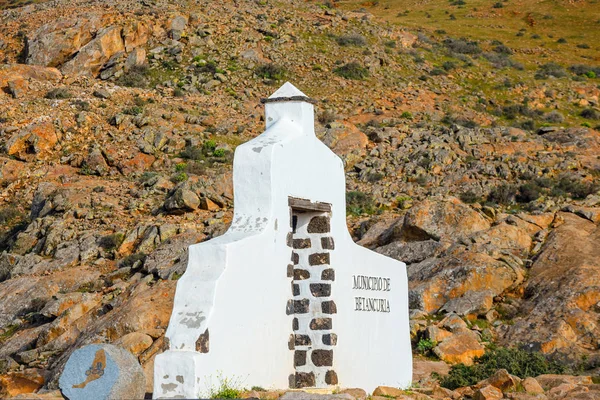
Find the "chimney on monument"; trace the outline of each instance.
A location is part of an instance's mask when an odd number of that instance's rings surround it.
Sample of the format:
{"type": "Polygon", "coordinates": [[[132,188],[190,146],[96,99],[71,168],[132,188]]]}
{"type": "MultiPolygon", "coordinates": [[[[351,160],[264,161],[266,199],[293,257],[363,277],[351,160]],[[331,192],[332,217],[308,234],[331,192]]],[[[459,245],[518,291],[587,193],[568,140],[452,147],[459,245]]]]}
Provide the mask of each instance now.
{"type": "Polygon", "coordinates": [[[265,113],[266,129],[281,119],[287,119],[301,126],[302,130],[305,134],[315,135],[314,128],[314,105],[315,101],[302,92],[288,81],[268,98],[260,100],[265,104],[265,113]]]}

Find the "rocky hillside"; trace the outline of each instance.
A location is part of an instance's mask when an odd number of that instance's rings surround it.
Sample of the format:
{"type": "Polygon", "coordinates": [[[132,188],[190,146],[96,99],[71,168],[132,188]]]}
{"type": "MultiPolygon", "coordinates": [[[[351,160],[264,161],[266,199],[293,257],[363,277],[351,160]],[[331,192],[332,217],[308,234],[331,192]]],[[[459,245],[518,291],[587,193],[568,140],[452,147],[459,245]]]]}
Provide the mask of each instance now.
{"type": "Polygon", "coordinates": [[[221,3],[206,1],[77,1],[53,0],[3,9],[0,21],[0,213],[0,397],[56,389],[60,372],[72,350],[91,342],[111,342],[125,347],[138,357],[147,374],[150,393],[153,359],[162,349],[177,278],[186,270],[186,247],[225,232],[232,216],[231,160],[236,146],[260,134],[264,125],[261,101],[287,79],[318,101],[317,135],[345,161],[348,190],[348,223],[358,243],[407,263],[410,282],[411,331],[416,352],[451,364],[472,362],[493,347],[514,347],[541,353],[572,373],[598,376],[600,369],[600,132],[598,48],[580,49],[584,57],[570,65],[546,60],[533,62],[497,39],[452,37],[452,30],[422,31],[401,21],[385,22],[353,4],[263,0],[221,3]]]}

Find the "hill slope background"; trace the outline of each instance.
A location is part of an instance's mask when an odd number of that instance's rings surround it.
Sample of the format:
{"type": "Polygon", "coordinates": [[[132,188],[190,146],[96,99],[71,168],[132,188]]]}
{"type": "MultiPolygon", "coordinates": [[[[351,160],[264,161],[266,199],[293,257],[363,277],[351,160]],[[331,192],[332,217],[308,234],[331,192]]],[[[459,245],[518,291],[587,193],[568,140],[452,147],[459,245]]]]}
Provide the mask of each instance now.
{"type": "Polygon", "coordinates": [[[62,367],[73,349],[90,342],[115,342],[134,352],[151,378],[153,356],[161,351],[177,278],[185,271],[187,246],[224,233],[232,216],[231,160],[236,146],[261,133],[264,125],[260,101],[287,79],[318,101],[317,135],[345,161],[348,190],[348,223],[358,243],[408,263],[414,348],[449,362],[472,362],[491,343],[539,351],[573,370],[598,375],[600,291],[598,246],[600,153],[598,2],[427,2],[327,3],[292,1],[183,2],[141,1],[52,1],[32,4],[3,3],[0,26],[0,197],[0,379],[5,393],[54,389],[62,367]]]}

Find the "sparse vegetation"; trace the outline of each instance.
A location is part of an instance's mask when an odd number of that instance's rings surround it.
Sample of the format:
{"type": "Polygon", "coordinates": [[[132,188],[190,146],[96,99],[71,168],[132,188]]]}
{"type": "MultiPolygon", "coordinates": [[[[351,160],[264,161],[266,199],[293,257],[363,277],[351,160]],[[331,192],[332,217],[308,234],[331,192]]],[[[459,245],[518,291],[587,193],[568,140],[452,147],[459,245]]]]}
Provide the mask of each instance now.
{"type": "Polygon", "coordinates": [[[365,37],[359,34],[355,33],[352,34],[349,34],[336,37],[336,42],[341,46],[355,46],[359,47],[364,46],[368,43],[365,37]]]}
{"type": "Polygon", "coordinates": [[[369,71],[356,62],[350,62],[339,67],[333,70],[335,74],[342,77],[346,79],[357,80],[361,80],[367,78],[369,75],[369,71]]]}
{"type": "Polygon", "coordinates": [[[45,98],[48,99],[68,99],[74,96],[72,94],[68,89],[64,88],[55,88],[46,93],[45,98]]]}
{"type": "Polygon", "coordinates": [[[267,64],[262,64],[256,67],[255,72],[256,75],[261,78],[266,79],[279,81],[284,79],[286,72],[285,68],[281,66],[276,65],[272,63],[267,64]]]}
{"type": "Polygon", "coordinates": [[[474,365],[468,366],[461,364],[452,365],[449,375],[440,378],[440,385],[451,390],[466,386],[470,386],[493,375],[499,369],[506,369],[510,374],[515,375],[521,378],[532,377],[544,374],[558,374],[566,372],[564,367],[557,363],[548,360],[540,352],[529,352],[524,350],[512,348],[499,348],[488,350],[483,356],[475,359],[474,365]]]}
{"type": "Polygon", "coordinates": [[[351,191],[346,193],[346,203],[347,213],[354,215],[368,214],[372,214],[376,213],[377,209],[374,201],[372,197],[368,194],[363,192],[357,191],[351,191]]]}

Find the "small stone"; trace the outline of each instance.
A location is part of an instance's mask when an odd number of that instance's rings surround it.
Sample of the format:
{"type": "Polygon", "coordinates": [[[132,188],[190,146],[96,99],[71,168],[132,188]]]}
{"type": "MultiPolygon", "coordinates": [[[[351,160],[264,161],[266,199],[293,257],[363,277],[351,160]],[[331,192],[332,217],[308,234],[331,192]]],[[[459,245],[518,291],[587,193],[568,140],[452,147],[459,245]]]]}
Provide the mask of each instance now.
{"type": "Polygon", "coordinates": [[[306,357],[307,351],[305,350],[296,350],[294,353],[294,365],[295,367],[302,366],[306,364],[306,357]]]}
{"type": "Polygon", "coordinates": [[[98,89],[93,92],[93,96],[102,99],[109,99],[111,96],[110,92],[109,92],[105,89],[98,89]]]}
{"type": "Polygon", "coordinates": [[[325,216],[318,216],[312,218],[307,227],[308,233],[326,233],[330,232],[330,218],[325,216]]]}
{"type": "Polygon", "coordinates": [[[310,290],[313,296],[318,297],[327,297],[331,295],[331,285],[329,284],[310,284],[310,290]]]}
{"type": "Polygon", "coordinates": [[[300,372],[296,372],[295,377],[295,388],[311,387],[315,386],[315,376],[313,372],[307,373],[300,372]]]}
{"type": "Polygon", "coordinates": [[[321,245],[322,249],[327,250],[334,250],[335,246],[334,245],[334,241],[332,237],[325,237],[321,238],[321,245]]]}
{"type": "Polygon", "coordinates": [[[321,276],[321,280],[327,280],[334,281],[335,279],[335,270],[330,268],[331,269],[326,269],[322,272],[321,276]]]}
{"type": "Polygon", "coordinates": [[[334,346],[337,344],[337,335],[332,333],[333,334],[326,334],[322,336],[323,345],[334,346]]]}
{"type": "Polygon", "coordinates": [[[303,299],[301,300],[294,300],[293,303],[293,310],[295,314],[299,314],[308,313],[309,311],[309,299],[303,299]]]}
{"type": "Polygon", "coordinates": [[[321,303],[322,312],[325,314],[333,314],[337,313],[337,308],[335,302],[332,300],[328,301],[325,301],[321,303]]]}
{"type": "Polygon", "coordinates": [[[293,246],[291,246],[295,249],[306,249],[311,247],[311,240],[309,239],[293,239],[293,246]]]}
{"type": "Polygon", "coordinates": [[[292,284],[292,290],[293,296],[299,296],[300,294],[300,286],[297,284],[292,284]]]}
{"type": "Polygon", "coordinates": [[[293,276],[295,280],[302,280],[309,279],[310,277],[310,272],[306,270],[302,269],[294,269],[293,276]]]}
{"type": "Polygon", "coordinates": [[[332,370],[330,370],[326,372],[325,379],[326,384],[330,385],[334,385],[338,384],[338,378],[336,372],[332,370]]]}
{"type": "Polygon", "coordinates": [[[318,265],[329,264],[330,262],[330,257],[329,253],[317,253],[309,255],[309,265],[313,266],[318,265]]]}
{"type": "Polygon", "coordinates": [[[303,335],[298,334],[294,335],[294,340],[295,346],[307,346],[311,345],[311,341],[309,336],[307,335],[303,335]]]}
{"type": "Polygon", "coordinates": [[[313,350],[311,353],[311,359],[314,365],[318,367],[321,366],[333,366],[333,350],[313,350]]]}
{"type": "Polygon", "coordinates": [[[309,326],[311,330],[327,330],[332,329],[332,319],[330,318],[316,318],[312,319],[309,326]]]}

